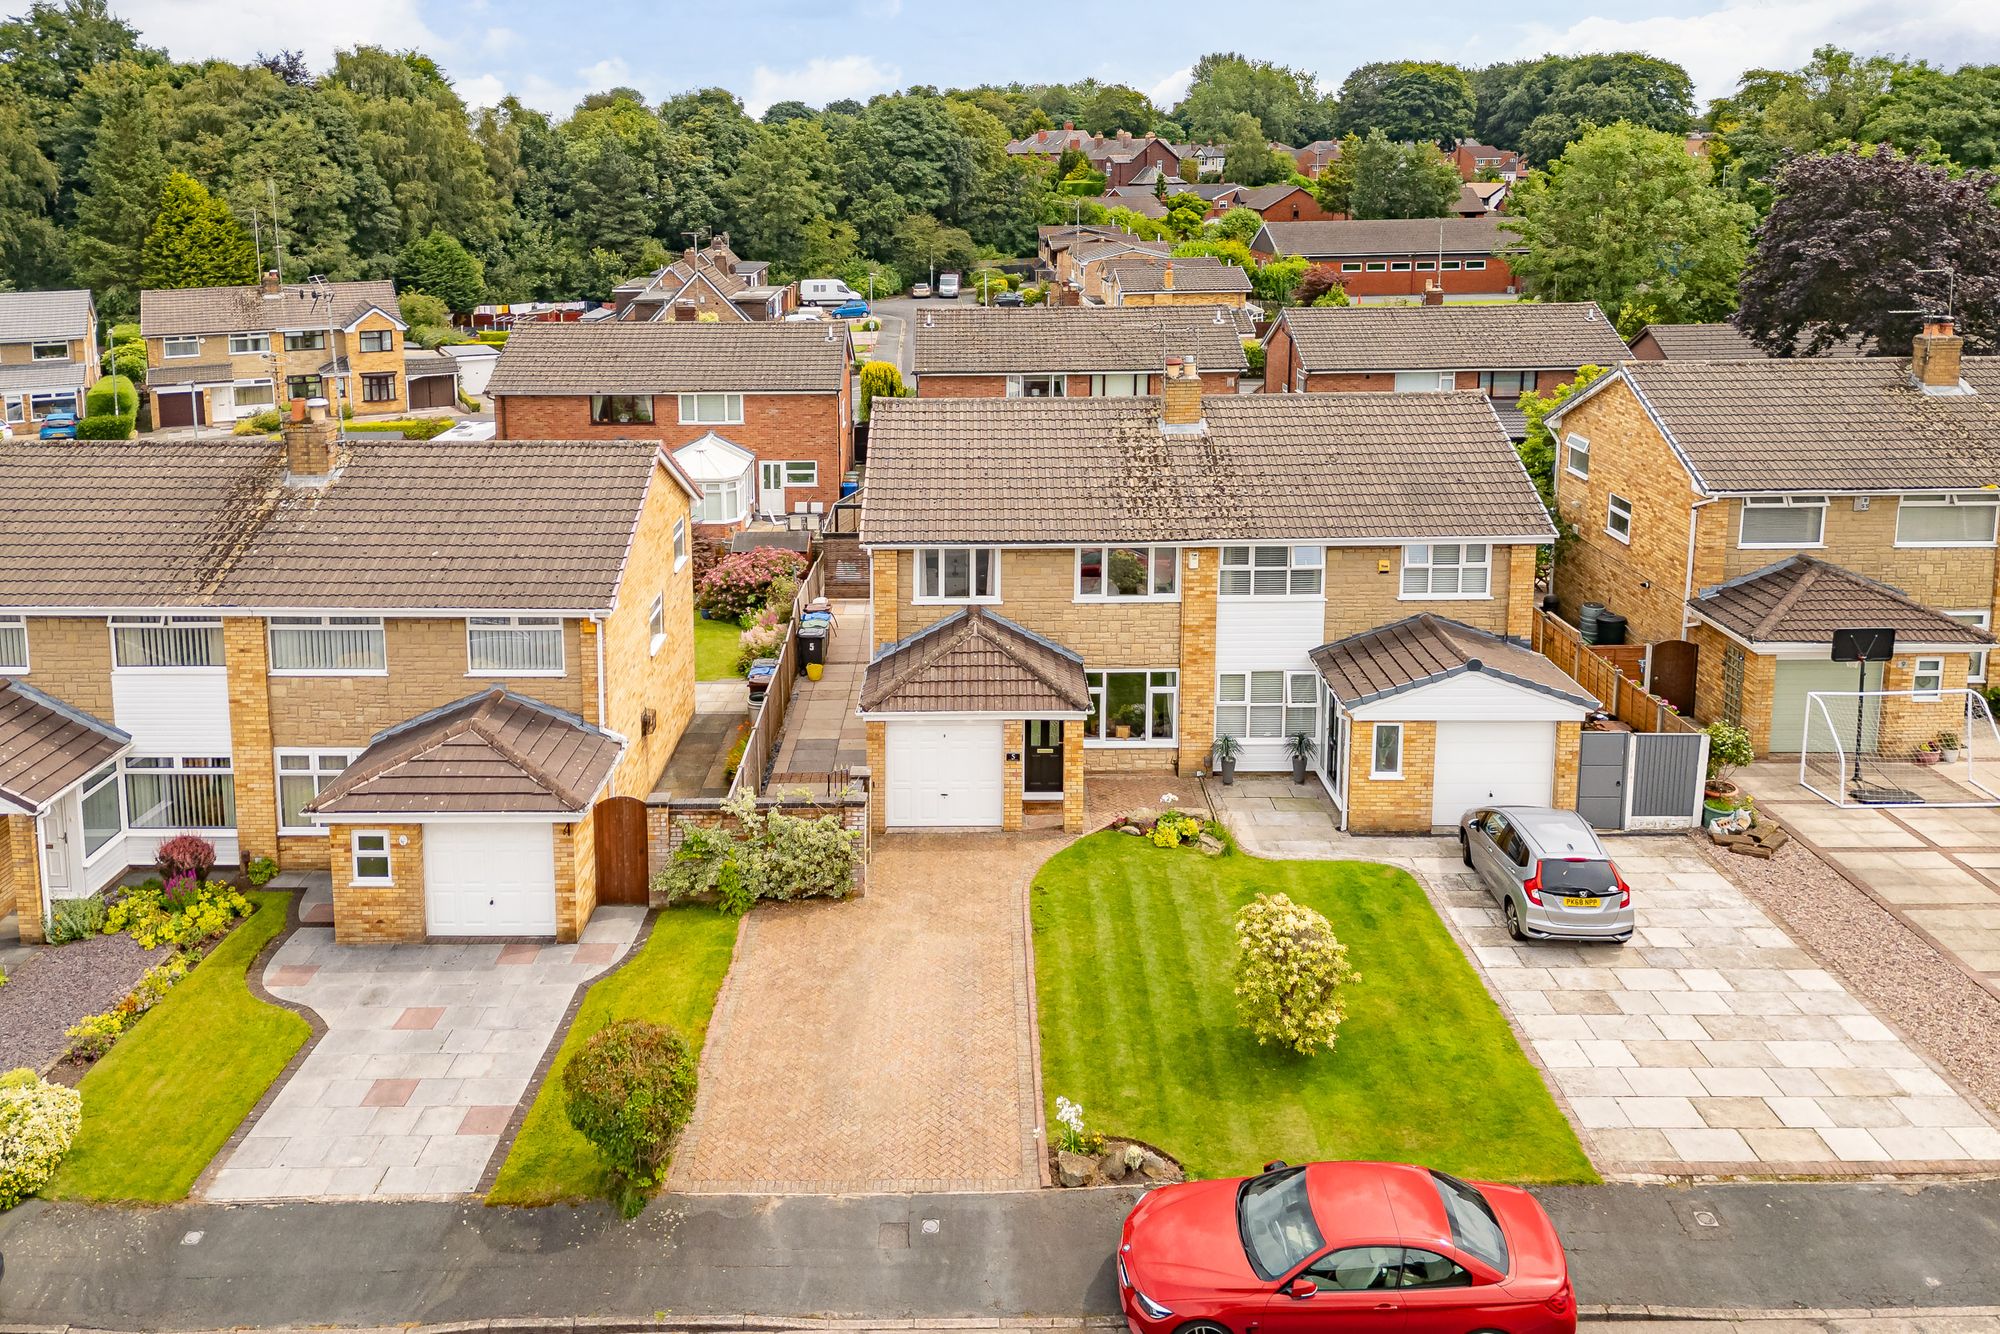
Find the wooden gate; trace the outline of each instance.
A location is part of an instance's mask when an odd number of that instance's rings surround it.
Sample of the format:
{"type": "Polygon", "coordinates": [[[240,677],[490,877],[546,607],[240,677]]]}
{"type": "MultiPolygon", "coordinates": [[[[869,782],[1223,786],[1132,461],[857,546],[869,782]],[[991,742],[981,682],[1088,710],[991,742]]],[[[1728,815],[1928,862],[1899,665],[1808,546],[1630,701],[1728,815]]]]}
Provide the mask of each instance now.
{"type": "Polygon", "coordinates": [[[645,802],[635,797],[611,797],[597,803],[593,814],[597,894],[598,904],[646,905],[649,901],[647,814],[645,802]]]}
{"type": "Polygon", "coordinates": [[[1683,640],[1656,642],[1652,647],[1650,693],[1666,698],[1682,715],[1690,717],[1694,715],[1698,648],[1693,642],[1683,640]]]}

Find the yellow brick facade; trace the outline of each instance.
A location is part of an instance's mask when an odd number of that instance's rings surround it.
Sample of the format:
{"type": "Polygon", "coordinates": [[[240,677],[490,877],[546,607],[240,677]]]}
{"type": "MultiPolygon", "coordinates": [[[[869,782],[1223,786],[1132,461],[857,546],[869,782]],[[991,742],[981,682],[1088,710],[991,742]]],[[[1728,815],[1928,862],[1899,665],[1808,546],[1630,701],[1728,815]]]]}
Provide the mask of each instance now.
{"type": "Polygon", "coordinates": [[[336,941],[343,944],[377,944],[421,941],[427,937],[422,842],[422,825],[332,826],[326,840],[332,875],[336,941]],[[356,829],[381,830],[388,834],[392,883],[387,886],[353,885],[352,836],[356,829]]]}
{"type": "Polygon", "coordinates": [[[1432,782],[1435,771],[1435,723],[1424,721],[1403,721],[1401,778],[1372,778],[1373,723],[1358,720],[1350,730],[1347,828],[1351,833],[1370,834],[1428,832],[1432,826],[1432,782]]]}
{"type": "Polygon", "coordinates": [[[104,618],[64,617],[30,617],[27,622],[30,670],[25,678],[30,685],[104,721],[112,721],[111,638],[108,622],[104,618]]]}
{"type": "Polygon", "coordinates": [[[1186,548],[1181,555],[1180,643],[1177,659],[1180,671],[1178,770],[1183,775],[1208,770],[1215,730],[1217,589],[1219,574],[1219,548],[1186,548]]]}
{"type": "Polygon", "coordinates": [[[223,624],[225,660],[227,668],[237,824],[241,863],[246,866],[257,857],[280,858],[274,748],[272,734],[267,625],[261,618],[226,617],[223,624]]]}
{"type": "MultiPolygon", "coordinates": [[[[329,341],[320,329],[323,346],[287,349],[283,333],[255,333],[268,341],[268,350],[232,352],[230,332],[199,335],[196,355],[167,357],[164,337],[146,338],[148,368],[167,370],[182,367],[227,364],[235,381],[270,381],[276,406],[289,401],[289,382],[293,377],[318,375],[320,368],[336,358],[346,359],[350,373],[338,384],[341,403],[351,405],[356,416],[396,415],[408,409],[408,386],[404,371],[405,337],[397,322],[385,314],[370,312],[352,330],[334,328],[329,341]],[[393,395],[385,399],[366,401],[365,375],[393,375],[393,395]],[[361,351],[362,334],[387,335],[386,351],[361,351]]],[[[206,421],[215,422],[216,395],[203,388],[206,421]]],[[[320,397],[333,397],[326,383],[322,382],[320,397]]],[[[262,410],[252,406],[238,412],[262,410]]],[[[312,318],[300,315],[301,324],[312,318]]]]}
{"type": "MultiPolygon", "coordinates": [[[[1822,547],[1802,552],[1893,586],[1925,605],[1943,610],[1992,612],[1994,605],[1995,549],[1991,547],[1896,547],[1898,496],[1880,495],[1860,498],[1868,507],[1857,511],[1855,497],[1830,497],[1825,516],[1822,547]]],[[[1742,548],[1739,544],[1742,500],[1731,498],[1714,502],[1713,534],[1705,523],[1700,540],[1717,544],[1723,580],[1750,573],[1798,553],[1803,549],[1742,548]]],[[[1720,581],[1711,578],[1702,588],[1720,581]]]]}
{"type": "Polygon", "coordinates": [[[1003,797],[1002,828],[1008,831],[1019,831],[1023,825],[1023,811],[1025,730],[1023,720],[1010,719],[1003,722],[1002,743],[1003,754],[1002,793],[1003,797]]]}
{"type": "MultiPolygon", "coordinates": [[[[1965,689],[1967,682],[1968,654],[1939,655],[1943,667],[1942,690],[1936,702],[1887,695],[1882,699],[1879,729],[1880,743],[1887,758],[1908,758],[1927,743],[1948,736],[1964,742],[1966,727],[1964,695],[1950,693],[1965,689]]],[[[1890,692],[1914,690],[1917,655],[1900,653],[1883,666],[1883,690],[1890,692]]]]}
{"type": "Polygon", "coordinates": [[[870,770],[872,787],[876,797],[868,803],[871,833],[880,833],[886,830],[886,723],[870,720],[865,724],[867,760],[870,770]]]}
{"type": "Polygon", "coordinates": [[[1066,832],[1078,833],[1083,831],[1085,823],[1085,750],[1076,728],[1066,727],[1064,735],[1064,773],[1063,826],[1066,832]]]}
{"type": "Polygon", "coordinates": [[[1177,291],[1118,293],[1116,305],[1127,307],[1158,306],[1210,306],[1221,305],[1239,308],[1247,304],[1248,294],[1237,292],[1203,292],[1175,290],[1177,291]]]}
{"type": "Polygon", "coordinates": [[[1558,810],[1572,810],[1576,806],[1581,722],[1558,722],[1556,726],[1556,754],[1552,805],[1558,810]]]}
{"type": "Polygon", "coordinates": [[[573,943],[580,939],[597,903],[594,850],[594,813],[588,813],[576,824],[556,824],[553,832],[556,910],[556,938],[559,943],[573,943]]]}
{"type": "Polygon", "coordinates": [[[10,910],[18,913],[20,939],[25,943],[37,943],[44,939],[38,858],[34,817],[24,814],[0,815],[0,915],[10,910]]]}
{"type": "Polygon", "coordinates": [[[1748,731],[1754,753],[1761,756],[1769,749],[1776,662],[1775,658],[1750,652],[1707,623],[1698,622],[1690,629],[1688,637],[1697,647],[1695,718],[1704,723],[1736,714],[1732,721],[1738,721],[1748,731]],[[1734,710],[1727,707],[1726,679],[1732,671],[1732,660],[1740,656],[1741,681],[1738,694],[1739,704],[1734,710]]]}
{"type": "Polygon", "coordinates": [[[881,551],[871,554],[871,615],[875,650],[898,640],[901,636],[899,628],[901,624],[899,588],[900,571],[908,558],[908,553],[881,551]]]}
{"type": "Polygon", "coordinates": [[[1517,582],[1517,563],[1510,553],[1526,552],[1525,596],[1532,602],[1534,547],[1495,547],[1490,550],[1489,597],[1408,601],[1400,597],[1403,551],[1399,546],[1374,547],[1333,547],[1326,550],[1326,642],[1332,641],[1422,613],[1459,621],[1494,633],[1509,633],[1514,600],[1521,595],[1517,582]]]}
{"type": "Polygon", "coordinates": [[[625,738],[628,747],[614,770],[606,795],[644,796],[651,791],[693,715],[695,690],[693,623],[693,564],[690,558],[676,564],[671,533],[676,523],[691,523],[689,496],[663,472],[657,470],[636,528],[633,545],[614,604],[599,633],[579,635],[588,673],[579,682],[585,696],[576,712],[594,721],[597,710],[595,679],[597,653],[602,652],[605,670],[605,727],[625,738]],[[657,598],[664,601],[665,638],[656,652],[652,645],[651,610],[657,598]],[[644,723],[648,709],[654,717],[650,733],[644,723]]]}

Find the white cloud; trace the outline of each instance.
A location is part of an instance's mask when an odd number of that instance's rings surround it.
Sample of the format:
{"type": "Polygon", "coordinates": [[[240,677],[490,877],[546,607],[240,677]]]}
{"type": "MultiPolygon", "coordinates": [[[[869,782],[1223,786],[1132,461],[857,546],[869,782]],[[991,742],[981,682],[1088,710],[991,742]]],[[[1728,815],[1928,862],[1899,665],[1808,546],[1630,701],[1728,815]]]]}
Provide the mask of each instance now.
{"type": "Polygon", "coordinates": [[[470,78],[460,79],[455,82],[455,90],[468,107],[495,107],[512,91],[504,80],[492,73],[484,73],[470,78]]]}
{"type": "Polygon", "coordinates": [[[238,62],[285,48],[300,49],[315,68],[326,68],[335,51],[364,43],[399,50],[411,48],[436,52],[448,45],[422,20],[415,0],[351,0],[331,6],[320,0],[263,0],[248,8],[237,0],[121,0],[113,5],[117,15],[134,25],[147,43],[165,47],[178,60],[218,57],[238,62]]]}
{"type": "Polygon", "coordinates": [[[1830,43],[1865,54],[1906,54],[1950,65],[2000,58],[2000,7],[1987,0],[1922,0],[1918,3],[1896,3],[1892,0],[1728,0],[1713,9],[1693,14],[1638,18],[1588,17],[1565,29],[1531,26],[1518,51],[1523,55],[1635,49],[1683,64],[1693,78],[1698,102],[1733,93],[1742,72],[1751,68],[1794,68],[1806,62],[1815,46],[1830,43]]]}
{"type": "Polygon", "coordinates": [[[1146,95],[1155,106],[1163,110],[1170,109],[1184,97],[1192,81],[1193,66],[1185,66],[1174,71],[1146,90],[1146,95]]]}
{"type": "Polygon", "coordinates": [[[752,74],[750,91],[744,100],[747,113],[759,117],[773,102],[795,100],[817,107],[842,98],[862,99],[897,86],[901,76],[898,66],[884,66],[864,54],[833,57],[814,57],[802,66],[782,70],[759,64],[752,74]]]}

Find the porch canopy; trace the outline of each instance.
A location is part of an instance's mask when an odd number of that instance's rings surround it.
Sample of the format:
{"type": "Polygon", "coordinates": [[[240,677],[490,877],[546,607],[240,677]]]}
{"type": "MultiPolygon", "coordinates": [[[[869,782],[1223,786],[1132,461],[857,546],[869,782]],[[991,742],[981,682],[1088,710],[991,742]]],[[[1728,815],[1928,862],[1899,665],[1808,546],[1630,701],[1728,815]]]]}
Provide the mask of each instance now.
{"type": "Polygon", "coordinates": [[[1320,646],[1308,654],[1335,700],[1347,711],[1474,674],[1547,697],[1550,701],[1586,712],[1601,704],[1541,653],[1517,642],[1443,617],[1422,614],[1320,646]]]}
{"type": "Polygon", "coordinates": [[[131,736],[16,679],[0,678],[0,813],[35,814],[101,767],[130,749],[131,736]]]}
{"type": "Polygon", "coordinates": [[[859,710],[866,715],[988,713],[1017,718],[1080,718],[1088,712],[1090,700],[1080,654],[973,605],[879,651],[864,673],[859,710]]]}
{"type": "Polygon", "coordinates": [[[1893,587],[1809,556],[1797,555],[1705,590],[1687,604],[1695,615],[1755,650],[1807,645],[1830,649],[1835,630],[1893,628],[1898,651],[1979,652],[1997,642],[1991,635],[1970,624],[1924,606],[1893,587]]]}

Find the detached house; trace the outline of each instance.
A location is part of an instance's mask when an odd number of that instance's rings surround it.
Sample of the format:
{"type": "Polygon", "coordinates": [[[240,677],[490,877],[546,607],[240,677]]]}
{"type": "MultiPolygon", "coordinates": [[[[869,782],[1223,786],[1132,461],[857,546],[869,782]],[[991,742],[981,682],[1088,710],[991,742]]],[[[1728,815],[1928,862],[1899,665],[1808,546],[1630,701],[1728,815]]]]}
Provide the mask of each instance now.
{"type": "Polygon", "coordinates": [[[0,417],[18,434],[33,434],[41,418],[55,412],[68,411],[83,415],[87,390],[99,379],[98,330],[92,294],[84,290],[0,293],[0,417]]]}
{"type": "Polygon", "coordinates": [[[1247,305],[1253,285],[1245,269],[1214,257],[1172,257],[1128,256],[1110,261],[1104,272],[1105,305],[1115,307],[1226,305],[1239,309],[1247,305]]]}
{"type": "Polygon", "coordinates": [[[1312,191],[1290,182],[1281,182],[1245,190],[1241,203],[1257,212],[1268,222],[1326,221],[1339,220],[1343,215],[1327,211],[1312,191]]]}
{"type": "Polygon", "coordinates": [[[795,291],[790,285],[771,283],[768,262],[743,260],[732,251],[728,233],[720,233],[701,249],[687,248],[680,258],[649,275],[623,283],[612,292],[613,319],[633,322],[700,321],[732,323],[776,321],[796,308],[795,291]]]}
{"type": "Polygon", "coordinates": [[[1496,216],[1465,218],[1266,223],[1250,244],[1260,261],[1297,256],[1317,265],[1335,266],[1341,284],[1351,298],[1361,302],[1421,298],[1434,283],[1446,301],[1517,297],[1519,293],[1505,254],[1517,244],[1513,233],[1502,231],[1496,216]]]}
{"type": "Polygon", "coordinates": [[[1536,549],[1555,536],[1533,486],[1483,398],[1473,395],[1203,396],[1198,364],[1170,355],[1158,397],[1099,400],[893,400],[876,407],[860,539],[872,562],[874,650],[861,693],[882,826],[1021,826],[1028,810],[1059,809],[1068,828],[1079,828],[1092,772],[1204,772],[1219,733],[1238,739],[1244,770],[1284,769],[1295,733],[1312,742],[1312,768],[1356,832],[1428,830],[1489,799],[1568,805],[1573,796],[1580,721],[1596,702],[1528,647],[1536,549]]]}
{"type": "Polygon", "coordinates": [[[1649,648],[1651,689],[1704,721],[1723,717],[1747,727],[1758,752],[1800,750],[1812,691],[1940,691],[1984,682],[2000,578],[1996,547],[2000,468],[2000,358],[1961,358],[1949,321],[1932,323],[1914,342],[1915,358],[1813,358],[1727,362],[1629,361],[1549,416],[1558,441],[1557,500],[1578,538],[1564,549],[1553,580],[1563,615],[1574,620],[1591,601],[1627,618],[1628,638],[1649,648]],[[1896,630],[1896,656],[1867,666],[1831,661],[1833,632],[1841,628],[1896,630]]]}
{"type": "Polygon", "coordinates": [[[1204,392],[1230,395],[1248,368],[1238,311],[1222,305],[1205,306],[927,310],[912,319],[917,397],[1060,398],[1139,396],[1160,392],[1165,350],[1170,344],[1190,350],[1200,366],[1204,392]]]}
{"type": "Polygon", "coordinates": [[[652,789],[693,710],[692,579],[688,529],[693,488],[652,441],[343,442],[323,403],[298,403],[281,444],[259,437],[0,445],[0,552],[0,893],[14,903],[26,938],[38,939],[49,900],[91,892],[152,861],[162,841],[186,832],[212,840],[224,865],[272,857],[284,868],[331,870],[337,939],[355,943],[463,935],[577,938],[601,896],[645,893],[598,872],[637,859],[603,856],[603,840],[629,836],[634,805],[652,789]]]}
{"type": "Polygon", "coordinates": [[[1163,260],[1171,255],[1171,245],[1167,242],[1081,239],[1061,252],[1058,259],[1057,272],[1063,284],[1080,291],[1085,301],[1102,304],[1104,299],[1104,267],[1114,260],[1131,257],[1151,258],[1163,260]]]}
{"type": "Polygon", "coordinates": [[[1510,184],[1517,182],[1526,170],[1521,154],[1514,150],[1506,150],[1469,140],[1460,140],[1448,155],[1464,181],[1496,180],[1510,184]]]}

